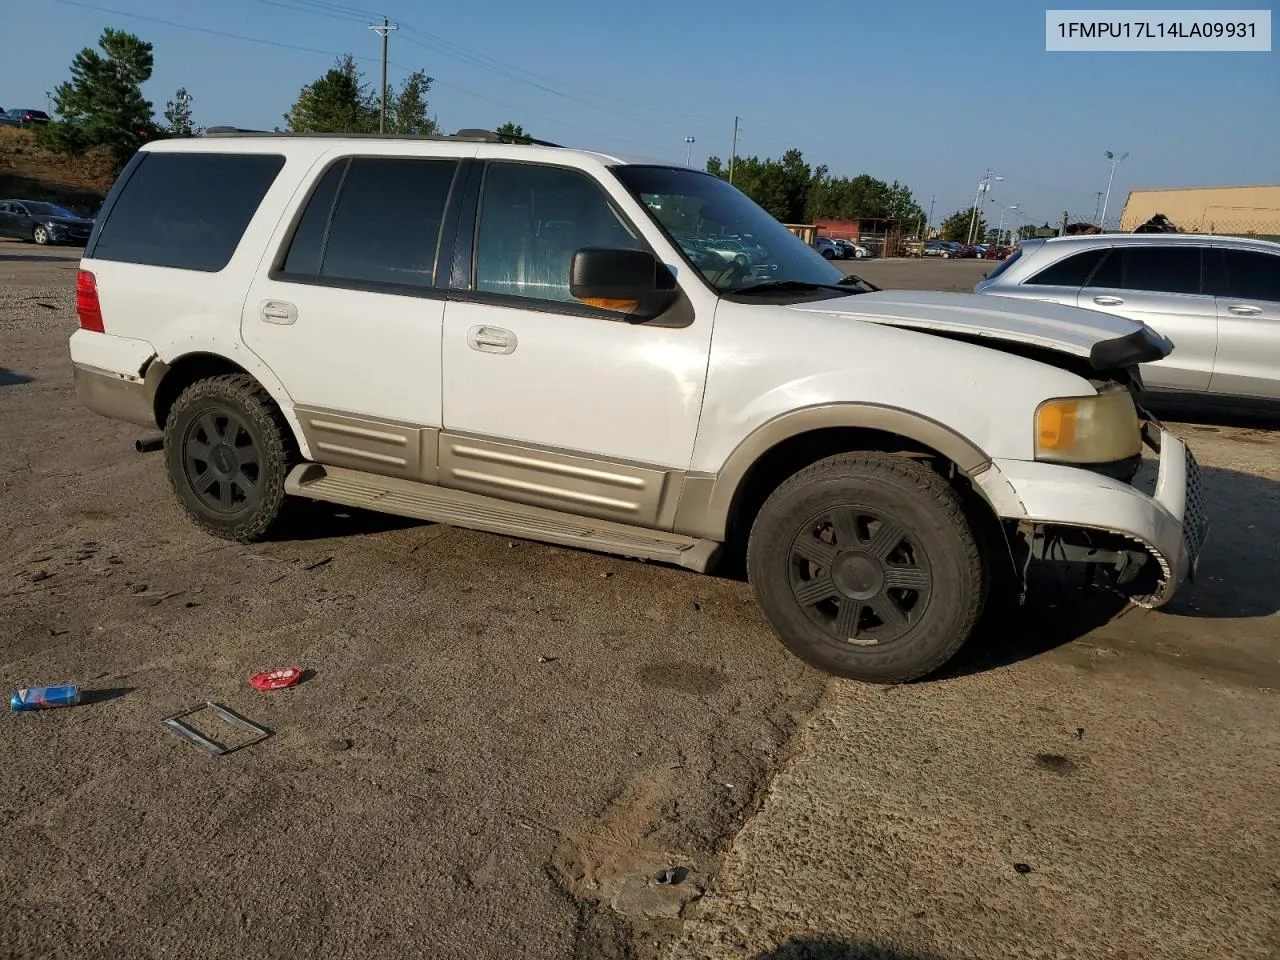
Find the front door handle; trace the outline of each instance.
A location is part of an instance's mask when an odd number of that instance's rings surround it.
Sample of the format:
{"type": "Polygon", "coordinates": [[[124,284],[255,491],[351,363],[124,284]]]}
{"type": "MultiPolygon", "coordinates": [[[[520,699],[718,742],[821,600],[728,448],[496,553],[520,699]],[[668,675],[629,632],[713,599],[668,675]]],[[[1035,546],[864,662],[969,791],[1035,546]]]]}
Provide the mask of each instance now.
{"type": "Polygon", "coordinates": [[[295,322],[298,315],[296,305],[280,300],[266,300],[260,304],[260,317],[265,322],[279,324],[291,324],[295,322]]]}
{"type": "Polygon", "coordinates": [[[1093,298],[1093,303],[1103,306],[1117,306],[1123,304],[1124,300],[1118,297],[1102,295],[1104,296],[1097,296],[1093,298]]]}
{"type": "Polygon", "coordinates": [[[1234,304],[1227,309],[1233,314],[1247,316],[1261,314],[1263,309],[1255,306],[1244,304],[1234,304]]]}
{"type": "Polygon", "coordinates": [[[489,326],[474,326],[468,330],[467,341],[470,348],[474,350],[504,355],[512,353],[517,345],[516,335],[511,331],[504,328],[489,326]]]}

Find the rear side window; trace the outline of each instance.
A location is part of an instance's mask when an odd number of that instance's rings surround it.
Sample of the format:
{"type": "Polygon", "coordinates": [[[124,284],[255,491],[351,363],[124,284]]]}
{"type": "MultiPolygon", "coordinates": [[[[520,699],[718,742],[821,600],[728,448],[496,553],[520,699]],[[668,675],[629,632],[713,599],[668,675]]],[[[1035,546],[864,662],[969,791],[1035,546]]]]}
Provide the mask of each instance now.
{"type": "Polygon", "coordinates": [[[1230,298],[1262,300],[1280,302],[1280,256],[1257,252],[1228,249],[1224,251],[1226,274],[1225,296],[1230,298]]]}
{"type": "Polygon", "coordinates": [[[1107,252],[1107,248],[1103,247],[1075,254],[1053,264],[1024,282],[1033,285],[1048,285],[1079,288],[1083,286],[1107,252]]]}
{"type": "Polygon", "coordinates": [[[284,263],[284,276],[301,279],[308,278],[421,287],[434,285],[435,264],[445,208],[458,163],[451,160],[383,158],[353,158],[333,165],[318,183],[301,218],[284,263]]]}
{"type": "Polygon", "coordinates": [[[263,154],[147,153],[125,185],[102,227],[91,256],[95,259],[213,272],[223,269],[230,260],[249,223],[284,164],[284,156],[263,154]]]}

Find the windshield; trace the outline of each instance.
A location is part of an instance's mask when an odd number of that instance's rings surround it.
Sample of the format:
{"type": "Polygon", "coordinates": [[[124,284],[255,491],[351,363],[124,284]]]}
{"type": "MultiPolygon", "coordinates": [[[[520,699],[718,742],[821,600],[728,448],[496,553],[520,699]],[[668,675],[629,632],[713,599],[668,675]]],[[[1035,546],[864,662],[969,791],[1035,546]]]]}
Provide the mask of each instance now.
{"type": "Polygon", "coordinates": [[[716,290],[729,295],[752,288],[803,295],[806,289],[835,296],[859,292],[856,288],[833,289],[846,275],[740,191],[717,176],[686,169],[642,166],[615,167],[615,173],[689,260],[716,290]]]}
{"type": "Polygon", "coordinates": [[[75,215],[56,205],[44,202],[38,202],[24,201],[24,206],[32,216],[53,216],[60,217],[75,218],[75,215]]]}

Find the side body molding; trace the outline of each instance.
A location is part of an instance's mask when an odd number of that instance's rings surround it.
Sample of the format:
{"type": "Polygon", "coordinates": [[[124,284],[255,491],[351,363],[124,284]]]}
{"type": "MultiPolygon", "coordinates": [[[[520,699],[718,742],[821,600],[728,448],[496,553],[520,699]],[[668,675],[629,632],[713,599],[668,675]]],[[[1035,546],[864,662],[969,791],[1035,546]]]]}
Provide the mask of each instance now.
{"type": "Polygon", "coordinates": [[[782,442],[805,433],[830,428],[859,428],[893,434],[936,451],[950,460],[966,475],[978,474],[989,466],[991,458],[964,437],[944,425],[915,413],[891,406],[863,403],[833,403],[810,406],[786,412],[759,426],[736,446],[720,470],[713,475],[691,474],[686,476],[674,526],[675,531],[721,542],[725,540],[735,497],[750,468],[770,450],[782,442]]]}

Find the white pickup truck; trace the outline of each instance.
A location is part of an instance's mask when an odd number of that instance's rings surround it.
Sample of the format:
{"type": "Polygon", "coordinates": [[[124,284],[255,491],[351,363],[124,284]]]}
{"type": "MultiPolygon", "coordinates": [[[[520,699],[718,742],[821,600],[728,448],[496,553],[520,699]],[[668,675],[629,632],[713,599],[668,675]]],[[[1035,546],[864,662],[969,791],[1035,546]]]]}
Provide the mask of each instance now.
{"type": "Polygon", "coordinates": [[[213,535],[249,541],[266,535],[294,495],[709,571],[725,551],[745,548],[748,575],[766,618],[794,653],[831,673],[884,683],[932,673],[967,640],[995,583],[1042,557],[1102,565],[1138,604],[1165,603],[1193,569],[1206,531],[1197,466],[1187,448],[1137,406],[1138,365],[1167,355],[1173,345],[1138,322],[1067,306],[969,295],[883,291],[843,274],[727,182],[702,172],[543,144],[510,144],[478,130],[436,139],[267,135],[220,129],[198,138],[146,144],[121,174],[99,217],[78,274],[79,329],[69,343],[81,400],[101,414],[163,430],[167,476],[190,518],[213,535]],[[690,240],[698,231],[750,236],[766,251],[766,270],[726,260],[690,240]],[[1160,458],[1154,496],[1132,485],[1145,442],[1160,458]]]}

